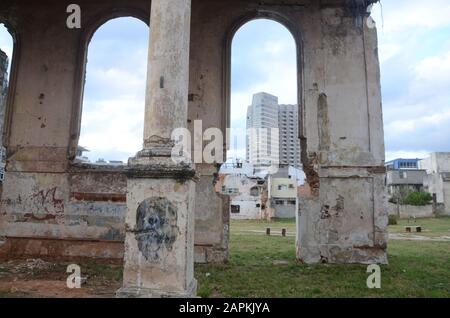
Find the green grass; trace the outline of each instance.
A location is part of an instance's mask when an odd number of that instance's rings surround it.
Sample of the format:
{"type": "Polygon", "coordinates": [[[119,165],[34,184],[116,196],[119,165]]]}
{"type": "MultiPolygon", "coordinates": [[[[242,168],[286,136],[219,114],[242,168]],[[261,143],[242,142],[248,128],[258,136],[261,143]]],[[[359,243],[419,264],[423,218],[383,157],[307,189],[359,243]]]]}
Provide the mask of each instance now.
{"type": "MultiPolygon", "coordinates": [[[[450,297],[450,242],[432,242],[390,241],[388,251],[390,264],[382,267],[382,288],[378,290],[371,290],[366,287],[367,266],[359,265],[301,265],[295,258],[295,237],[267,236],[249,231],[264,231],[267,226],[274,229],[288,228],[288,231],[295,231],[295,220],[269,222],[259,221],[232,221],[231,226],[230,251],[230,262],[224,265],[196,265],[196,274],[199,284],[198,296],[205,297],[372,297],[450,297]],[[275,265],[273,261],[285,261],[280,264],[275,265]]],[[[420,220],[421,225],[430,230],[429,234],[438,233],[449,233],[444,230],[450,227],[450,218],[420,220]]],[[[403,220],[398,226],[392,227],[392,231],[404,231],[403,220]]]]}
{"type": "MultiPolygon", "coordinates": [[[[195,265],[195,275],[199,283],[198,295],[202,297],[247,297],[254,298],[277,297],[396,297],[450,297],[450,242],[391,240],[388,247],[389,265],[382,267],[382,288],[378,290],[367,288],[366,281],[369,274],[366,273],[367,266],[359,265],[333,265],[329,264],[307,265],[299,263],[295,257],[295,236],[280,237],[281,228],[286,228],[289,233],[295,233],[295,220],[277,220],[269,223],[264,221],[233,221],[231,222],[230,259],[226,265],[195,265]],[[271,228],[273,233],[278,235],[267,236],[263,233],[267,227],[271,228]]],[[[123,270],[121,264],[113,264],[91,261],[82,262],[82,275],[88,277],[87,287],[92,288],[94,294],[112,296],[121,284],[123,270]]],[[[450,218],[418,219],[416,224],[424,226],[425,232],[410,235],[439,236],[450,236],[450,218]]],[[[57,262],[51,270],[37,271],[19,279],[51,279],[64,281],[67,277],[66,266],[72,262],[57,262]]],[[[22,292],[11,293],[2,291],[0,297],[40,297],[33,290],[29,294],[22,292]]],[[[6,281],[15,277],[6,265],[0,269],[2,279],[6,281]]],[[[407,221],[402,220],[398,225],[389,227],[391,232],[404,233],[407,221]]]]}
{"type": "Polygon", "coordinates": [[[416,219],[415,223],[414,220],[399,220],[397,225],[390,226],[390,232],[395,233],[405,233],[405,226],[410,225],[418,225],[422,226],[422,233],[411,233],[414,235],[421,235],[429,237],[450,236],[450,217],[443,217],[439,218],[434,218],[416,219]]]}
{"type": "Polygon", "coordinates": [[[286,228],[290,231],[295,231],[295,219],[275,219],[269,222],[264,220],[230,220],[230,229],[234,232],[253,230],[264,230],[268,227],[275,229],[279,229],[286,228]]]}

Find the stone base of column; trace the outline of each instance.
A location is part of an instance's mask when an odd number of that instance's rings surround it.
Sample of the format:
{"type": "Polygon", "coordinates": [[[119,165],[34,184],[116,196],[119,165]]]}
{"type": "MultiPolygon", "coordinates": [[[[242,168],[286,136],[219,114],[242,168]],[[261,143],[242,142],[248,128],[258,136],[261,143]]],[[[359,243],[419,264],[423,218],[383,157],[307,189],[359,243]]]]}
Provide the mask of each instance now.
{"type": "Polygon", "coordinates": [[[116,298],[197,298],[196,294],[197,292],[197,281],[194,279],[189,287],[186,291],[182,292],[173,292],[162,290],[151,289],[135,287],[124,287],[120,289],[116,292],[116,298]]]}
{"type": "Polygon", "coordinates": [[[125,239],[124,272],[123,286],[117,293],[117,297],[125,298],[136,297],[140,298],[173,297],[195,297],[197,284],[194,275],[194,252],[195,188],[196,174],[193,165],[173,162],[170,157],[153,157],[142,151],[136,158],[130,159],[127,171],[127,213],[125,223],[126,235],[125,239]]]}
{"type": "Polygon", "coordinates": [[[388,264],[387,252],[388,232],[388,214],[385,195],[385,174],[376,172],[377,166],[373,168],[328,168],[325,175],[320,178],[320,191],[318,197],[304,197],[300,199],[300,207],[297,219],[297,258],[301,261],[308,264],[322,263],[343,264],[388,264]]]}

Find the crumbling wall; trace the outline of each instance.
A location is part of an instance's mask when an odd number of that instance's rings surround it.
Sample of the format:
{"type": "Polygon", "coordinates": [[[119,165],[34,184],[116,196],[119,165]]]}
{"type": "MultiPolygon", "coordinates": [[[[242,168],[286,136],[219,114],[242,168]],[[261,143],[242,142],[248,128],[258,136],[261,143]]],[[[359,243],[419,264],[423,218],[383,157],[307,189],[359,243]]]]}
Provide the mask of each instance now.
{"type": "Polygon", "coordinates": [[[1,248],[0,255],[31,255],[36,254],[44,256],[77,256],[107,258],[123,258],[124,220],[126,209],[125,197],[126,189],[126,176],[120,171],[99,172],[92,169],[73,167],[67,174],[17,173],[8,173],[8,177],[5,182],[5,189],[2,202],[2,213],[0,217],[0,233],[7,238],[7,244],[1,248]],[[87,244],[87,248],[83,248],[83,242],[87,244]]]}
{"type": "MultiPolygon", "coordinates": [[[[366,16],[345,8],[322,6],[315,14],[314,20],[305,31],[304,61],[305,71],[305,125],[307,141],[307,155],[305,159],[314,158],[315,168],[319,181],[319,194],[302,198],[298,223],[297,254],[300,259],[306,262],[359,263],[386,263],[387,221],[387,212],[384,185],[384,147],[376,31],[366,23],[366,16]],[[315,25],[316,34],[309,44],[310,27],[315,25]]],[[[312,180],[317,185],[317,177],[312,180]]]]}
{"type": "MultiPolygon", "coordinates": [[[[124,229],[126,177],[123,171],[113,171],[85,166],[75,166],[71,163],[72,149],[80,132],[70,130],[80,121],[78,110],[83,83],[82,68],[79,62],[83,57],[87,42],[92,31],[109,18],[131,15],[141,17],[145,20],[150,16],[150,4],[143,0],[114,0],[98,3],[86,0],[77,1],[82,9],[82,29],[69,29],[65,27],[66,17],[66,8],[70,1],[56,1],[45,4],[31,4],[25,1],[17,1],[13,4],[4,2],[0,4],[0,19],[6,20],[20,35],[20,54],[19,69],[10,126],[8,133],[8,158],[6,190],[3,196],[0,214],[0,236],[8,236],[8,242],[2,249],[19,254],[62,254],[72,256],[77,254],[104,257],[108,256],[121,258],[124,229]],[[86,243],[87,249],[79,248],[86,243]]],[[[198,197],[209,198],[204,201],[197,201],[198,217],[198,254],[200,260],[221,262],[227,258],[228,215],[222,213],[224,200],[214,193],[213,185],[216,166],[209,166],[202,171],[198,188],[198,197]]]]}
{"type": "Polygon", "coordinates": [[[224,197],[219,195],[215,190],[215,185],[218,174],[218,166],[206,164],[204,165],[197,165],[197,171],[201,177],[196,185],[195,216],[195,246],[194,250],[195,254],[195,261],[199,263],[218,263],[225,262],[228,258],[229,215],[225,209],[227,201],[224,197]]]}

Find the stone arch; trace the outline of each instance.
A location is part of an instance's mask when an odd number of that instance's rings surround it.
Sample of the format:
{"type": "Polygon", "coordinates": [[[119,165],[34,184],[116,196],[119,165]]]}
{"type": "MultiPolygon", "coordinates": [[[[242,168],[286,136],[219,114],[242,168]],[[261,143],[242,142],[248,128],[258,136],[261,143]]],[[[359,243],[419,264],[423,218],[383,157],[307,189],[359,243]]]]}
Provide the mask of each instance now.
{"type": "Polygon", "coordinates": [[[318,177],[311,164],[308,158],[306,129],[304,124],[305,114],[304,70],[304,50],[303,31],[300,24],[293,21],[286,15],[273,10],[260,9],[247,13],[236,20],[228,29],[225,36],[224,43],[223,68],[223,84],[222,99],[224,107],[222,123],[222,127],[229,127],[230,123],[231,97],[231,67],[232,43],[235,35],[240,29],[244,25],[254,20],[261,19],[267,19],[279,23],[289,31],[293,38],[296,46],[297,82],[297,96],[299,127],[299,137],[301,145],[301,161],[304,167],[306,176],[306,180],[310,185],[313,190],[317,189],[317,191],[313,191],[314,194],[318,194],[318,177]]]}
{"type": "MultiPolygon", "coordinates": [[[[297,66],[297,96],[299,108],[299,118],[303,118],[303,107],[300,105],[304,105],[303,80],[303,67],[304,63],[303,54],[303,40],[301,31],[298,24],[296,24],[284,15],[274,11],[262,10],[256,10],[242,16],[238,19],[229,27],[224,39],[224,60],[223,64],[224,68],[223,72],[224,76],[223,81],[223,104],[225,108],[223,123],[225,127],[229,127],[231,86],[231,59],[232,43],[235,35],[242,26],[254,20],[261,19],[267,19],[281,24],[290,32],[296,44],[297,66]]],[[[304,135],[302,125],[300,120],[299,132],[302,137],[304,135]]]]}
{"type": "Polygon", "coordinates": [[[71,119],[70,135],[70,139],[68,151],[68,156],[69,160],[74,160],[75,158],[80,135],[84,92],[84,83],[86,75],[86,70],[88,50],[89,45],[96,31],[105,24],[113,19],[130,17],[131,18],[135,18],[143,22],[149,27],[149,13],[140,9],[129,7],[123,8],[115,8],[104,12],[96,16],[86,23],[79,37],[79,42],[75,74],[74,89],[75,94],[73,100],[71,119]]]}

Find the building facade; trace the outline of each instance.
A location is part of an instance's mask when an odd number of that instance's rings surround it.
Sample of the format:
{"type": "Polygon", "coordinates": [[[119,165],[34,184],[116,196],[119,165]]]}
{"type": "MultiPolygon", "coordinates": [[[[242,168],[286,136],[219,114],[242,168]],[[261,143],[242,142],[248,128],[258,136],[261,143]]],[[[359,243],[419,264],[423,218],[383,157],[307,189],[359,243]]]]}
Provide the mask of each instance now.
{"type": "Polygon", "coordinates": [[[419,169],[419,165],[420,159],[396,159],[385,163],[385,165],[388,170],[392,170],[411,169],[419,169]]]}
{"type": "Polygon", "coordinates": [[[278,114],[279,138],[280,136],[279,147],[280,157],[279,161],[281,165],[289,165],[293,167],[301,167],[301,162],[300,143],[298,131],[299,124],[298,117],[298,105],[285,105],[281,104],[278,108],[278,114]]]}
{"type": "Polygon", "coordinates": [[[246,156],[247,162],[251,163],[256,166],[266,166],[277,165],[279,162],[279,142],[278,97],[263,92],[254,94],[252,104],[247,109],[247,154],[246,156]]]}
{"type": "Polygon", "coordinates": [[[295,176],[290,174],[290,170],[288,166],[281,166],[275,174],[268,176],[270,205],[272,212],[272,217],[277,218],[295,218],[298,210],[298,206],[299,202],[298,197],[298,181],[295,176]]]}
{"type": "Polygon", "coordinates": [[[267,213],[266,208],[267,204],[267,179],[266,175],[254,173],[256,170],[253,165],[246,163],[227,163],[222,165],[216,185],[216,191],[224,196],[228,196],[230,200],[229,210],[231,219],[261,219],[266,217],[267,213]]]}
{"type": "Polygon", "coordinates": [[[386,179],[388,194],[392,195],[400,193],[401,191],[410,192],[424,191],[424,180],[426,176],[426,171],[417,169],[415,170],[405,170],[391,170],[387,171],[387,175],[386,179]]]}
{"type": "Polygon", "coordinates": [[[441,214],[450,215],[450,152],[432,153],[428,158],[424,159],[419,162],[419,168],[426,170],[426,176],[424,179],[424,187],[426,191],[433,195],[433,200],[437,206],[436,208],[437,214],[441,214]]]}
{"type": "Polygon", "coordinates": [[[424,180],[426,176],[426,171],[422,169],[419,169],[419,165],[420,159],[396,159],[385,163],[387,170],[386,183],[388,194],[391,196],[407,195],[409,192],[422,191],[424,190],[424,180]]]}

